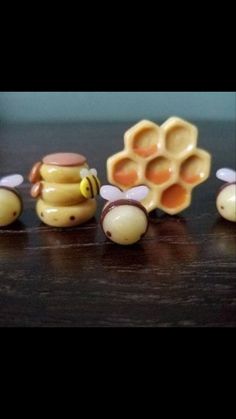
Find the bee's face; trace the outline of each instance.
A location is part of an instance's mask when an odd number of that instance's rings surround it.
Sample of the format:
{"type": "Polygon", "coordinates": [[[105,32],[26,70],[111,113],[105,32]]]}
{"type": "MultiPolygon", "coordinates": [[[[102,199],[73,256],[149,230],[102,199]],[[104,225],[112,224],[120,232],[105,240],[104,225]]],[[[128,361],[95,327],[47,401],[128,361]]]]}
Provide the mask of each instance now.
{"type": "Polygon", "coordinates": [[[82,195],[87,199],[91,199],[98,195],[100,190],[100,187],[101,185],[96,173],[92,171],[87,171],[87,176],[84,176],[80,184],[80,190],[82,195]]]}

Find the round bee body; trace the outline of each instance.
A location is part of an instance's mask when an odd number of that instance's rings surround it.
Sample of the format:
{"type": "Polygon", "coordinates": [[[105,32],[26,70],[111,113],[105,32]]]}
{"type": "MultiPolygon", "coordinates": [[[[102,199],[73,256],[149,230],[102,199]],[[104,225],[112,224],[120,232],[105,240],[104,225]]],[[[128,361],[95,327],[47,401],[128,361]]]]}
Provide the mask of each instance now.
{"type": "Polygon", "coordinates": [[[82,170],[88,172],[88,165],[85,157],[75,153],[56,153],[43,158],[42,162],[36,163],[30,173],[29,179],[33,184],[31,191],[31,196],[38,199],[36,207],[37,214],[42,221],[50,226],[65,227],[76,226],[92,218],[95,214],[97,205],[95,200],[93,199],[98,193],[94,186],[95,182],[100,185],[98,178],[91,180],[91,191],[86,189],[88,187],[81,174],[82,170]]]}
{"type": "Polygon", "coordinates": [[[129,245],[133,244],[137,242],[146,234],[148,227],[148,214],[144,206],[137,201],[129,199],[122,199],[120,200],[111,202],[105,206],[101,218],[101,225],[104,232],[107,237],[112,241],[118,244],[123,245],[129,245]]]}
{"type": "Polygon", "coordinates": [[[216,173],[216,177],[220,180],[226,182],[220,189],[216,199],[216,206],[221,216],[227,220],[232,222],[236,222],[236,171],[232,169],[223,167],[225,168],[218,169],[216,173]]]}
{"type": "Polygon", "coordinates": [[[223,186],[220,190],[217,197],[216,204],[218,210],[221,216],[227,220],[232,222],[236,222],[236,183],[230,183],[223,185],[223,186]]]}
{"type": "Polygon", "coordinates": [[[23,205],[21,197],[17,191],[13,188],[6,187],[4,186],[0,186],[0,227],[3,227],[11,224],[18,219],[18,218],[21,214],[23,210],[23,205]]]}

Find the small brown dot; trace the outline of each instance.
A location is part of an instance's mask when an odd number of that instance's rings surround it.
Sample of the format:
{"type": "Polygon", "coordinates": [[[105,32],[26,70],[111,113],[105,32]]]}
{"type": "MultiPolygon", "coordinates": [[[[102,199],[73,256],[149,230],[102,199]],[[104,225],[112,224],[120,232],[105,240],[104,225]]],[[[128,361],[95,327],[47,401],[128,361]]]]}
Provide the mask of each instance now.
{"type": "Polygon", "coordinates": [[[89,191],[89,187],[87,187],[86,190],[89,191]]]}
{"type": "Polygon", "coordinates": [[[70,219],[72,221],[76,220],[75,219],[75,216],[71,216],[70,219]]]}
{"type": "Polygon", "coordinates": [[[13,216],[16,216],[17,214],[16,210],[14,213],[13,211],[13,216]]]}
{"type": "Polygon", "coordinates": [[[221,206],[221,209],[224,210],[224,206],[221,206]]]}
{"type": "Polygon", "coordinates": [[[106,233],[108,237],[112,237],[112,235],[110,231],[107,231],[106,233]]]}
{"type": "Polygon", "coordinates": [[[41,213],[41,217],[44,217],[44,215],[42,211],[41,213]]]}

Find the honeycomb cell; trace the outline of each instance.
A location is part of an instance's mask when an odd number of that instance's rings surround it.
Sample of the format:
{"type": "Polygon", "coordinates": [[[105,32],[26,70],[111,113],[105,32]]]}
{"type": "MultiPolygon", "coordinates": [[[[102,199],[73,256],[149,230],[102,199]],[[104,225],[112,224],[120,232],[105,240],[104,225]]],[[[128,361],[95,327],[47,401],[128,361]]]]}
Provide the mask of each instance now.
{"type": "Polygon", "coordinates": [[[157,158],[151,161],[148,165],[146,171],[146,177],[149,181],[153,183],[153,184],[160,185],[166,182],[171,178],[173,167],[171,161],[164,157],[157,157],[157,158]]]}
{"type": "Polygon", "coordinates": [[[114,167],[113,178],[115,182],[119,184],[123,187],[129,187],[134,186],[138,179],[137,168],[137,163],[132,160],[128,158],[126,158],[117,162],[114,167]]]}
{"type": "Polygon", "coordinates": [[[208,171],[208,166],[207,161],[203,159],[196,155],[194,155],[190,157],[181,165],[180,174],[182,180],[187,183],[193,185],[197,184],[203,181],[206,176],[206,174],[208,171]]]}
{"type": "Polygon", "coordinates": [[[125,148],[136,155],[145,159],[156,154],[162,148],[163,142],[163,133],[160,127],[156,124],[147,120],[143,120],[138,123],[132,127],[126,132],[124,137],[125,143],[125,148]]]}
{"type": "Polygon", "coordinates": [[[167,151],[173,155],[178,156],[191,150],[196,146],[197,136],[197,128],[194,126],[178,118],[170,118],[163,126],[165,130],[166,134],[166,147],[167,151]]]}
{"type": "Polygon", "coordinates": [[[158,149],[158,132],[157,128],[153,127],[148,127],[150,128],[145,128],[140,131],[134,136],[133,145],[134,152],[138,155],[144,158],[147,158],[157,153],[158,149]]]}
{"type": "Polygon", "coordinates": [[[188,195],[187,190],[180,185],[178,184],[174,184],[164,191],[161,198],[161,204],[165,207],[169,209],[176,209],[181,207],[185,205],[188,199],[188,195]]]}

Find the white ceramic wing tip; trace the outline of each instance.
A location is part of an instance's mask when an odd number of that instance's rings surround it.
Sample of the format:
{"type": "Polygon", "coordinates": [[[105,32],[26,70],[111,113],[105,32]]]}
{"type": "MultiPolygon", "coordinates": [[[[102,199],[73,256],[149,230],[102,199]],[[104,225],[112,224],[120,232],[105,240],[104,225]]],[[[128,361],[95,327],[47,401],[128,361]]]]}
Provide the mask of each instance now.
{"type": "Polygon", "coordinates": [[[90,169],[90,173],[95,176],[97,176],[97,170],[95,168],[91,168],[93,169],[90,169]]]}
{"type": "Polygon", "coordinates": [[[22,175],[18,174],[15,174],[11,175],[4,177],[0,180],[0,185],[13,188],[18,186],[22,184],[24,181],[24,179],[22,175]]]}
{"type": "Polygon", "coordinates": [[[87,168],[83,168],[82,170],[81,168],[80,175],[82,179],[89,175],[89,170],[87,168]]]}
{"type": "Polygon", "coordinates": [[[100,189],[100,196],[104,199],[110,202],[113,202],[117,200],[121,199],[125,197],[124,193],[118,188],[114,186],[108,185],[103,185],[100,189]]]}
{"type": "Polygon", "coordinates": [[[218,179],[228,183],[231,183],[236,182],[236,171],[233,170],[228,168],[221,168],[216,172],[216,176],[218,179]]]}
{"type": "Polygon", "coordinates": [[[146,186],[144,185],[140,185],[142,186],[139,186],[132,188],[125,192],[125,195],[127,199],[132,199],[137,201],[141,201],[146,198],[146,197],[148,194],[150,189],[146,186]]]}

